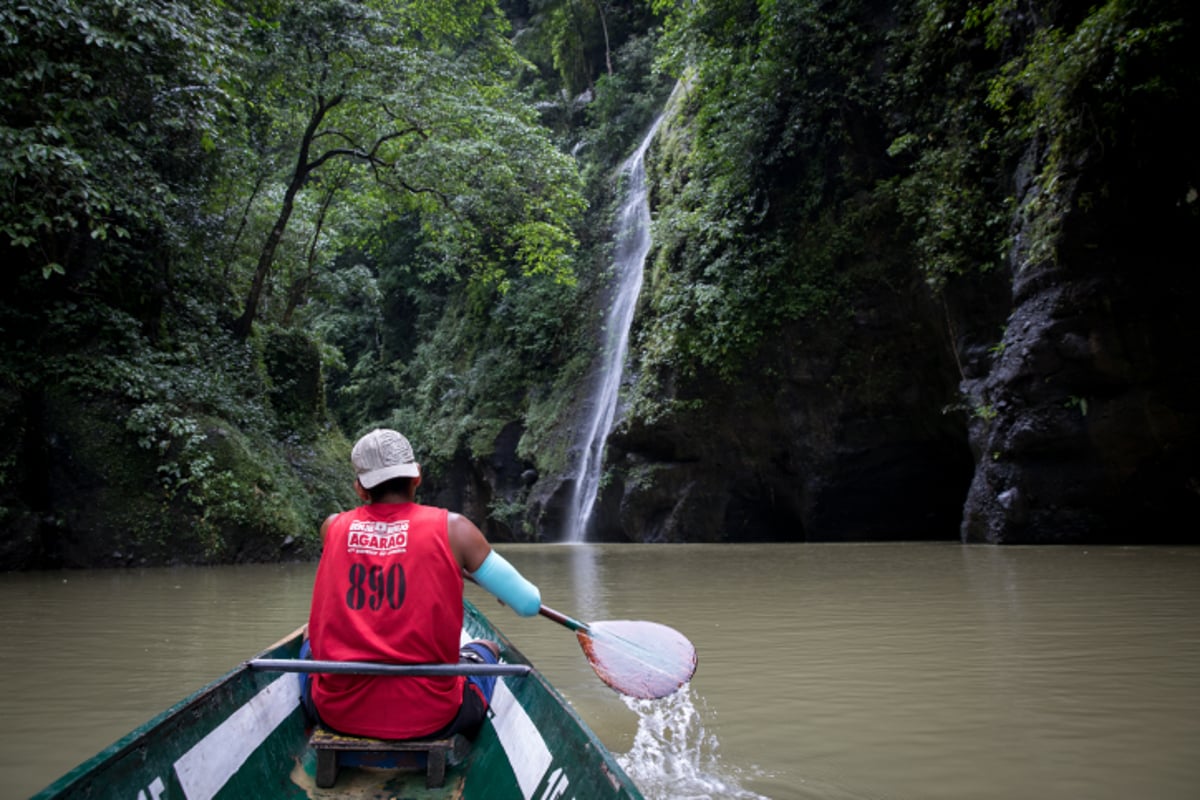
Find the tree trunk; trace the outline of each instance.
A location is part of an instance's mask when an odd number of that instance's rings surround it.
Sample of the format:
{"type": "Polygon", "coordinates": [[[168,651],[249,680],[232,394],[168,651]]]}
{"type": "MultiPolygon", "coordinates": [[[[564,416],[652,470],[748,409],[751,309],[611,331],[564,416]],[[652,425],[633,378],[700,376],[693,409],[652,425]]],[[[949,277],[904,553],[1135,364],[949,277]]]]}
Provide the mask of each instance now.
{"type": "Polygon", "coordinates": [[[242,314],[234,324],[233,331],[238,338],[245,339],[251,332],[265,284],[273,264],[276,251],[286,231],[287,225],[294,208],[295,198],[303,187],[315,166],[309,159],[313,141],[326,113],[344,99],[340,96],[327,100],[319,98],[301,141],[295,168],[287,189],[276,221],[262,249],[242,314]]]}
{"type": "Polygon", "coordinates": [[[607,73],[611,79],[613,71],[610,46],[609,37],[603,5],[603,3],[597,0],[596,5],[600,17],[605,43],[605,56],[607,73]]]}
{"type": "Polygon", "coordinates": [[[282,322],[282,327],[290,327],[295,310],[305,297],[314,278],[319,251],[318,245],[328,211],[339,187],[335,186],[327,191],[321,205],[311,239],[306,260],[306,268],[304,274],[295,279],[289,289],[287,304],[283,315],[282,322]]]}

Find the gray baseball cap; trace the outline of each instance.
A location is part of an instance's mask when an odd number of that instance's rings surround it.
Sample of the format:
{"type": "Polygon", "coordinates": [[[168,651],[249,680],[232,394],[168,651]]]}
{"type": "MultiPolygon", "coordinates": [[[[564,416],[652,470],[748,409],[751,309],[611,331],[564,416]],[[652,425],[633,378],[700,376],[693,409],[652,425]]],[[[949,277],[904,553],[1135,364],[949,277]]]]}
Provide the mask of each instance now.
{"type": "Polygon", "coordinates": [[[359,439],[352,449],[351,460],[359,482],[366,489],[370,489],[390,479],[400,477],[417,477],[420,473],[409,441],[402,435],[396,431],[388,429],[376,429],[359,439]]]}

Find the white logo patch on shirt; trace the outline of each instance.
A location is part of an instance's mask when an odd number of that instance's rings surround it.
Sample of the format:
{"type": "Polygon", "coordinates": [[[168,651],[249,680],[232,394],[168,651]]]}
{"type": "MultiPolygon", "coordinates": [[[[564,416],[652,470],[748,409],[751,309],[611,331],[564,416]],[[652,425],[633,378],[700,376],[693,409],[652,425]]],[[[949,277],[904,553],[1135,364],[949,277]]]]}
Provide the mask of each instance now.
{"type": "Polygon", "coordinates": [[[375,555],[387,555],[406,552],[409,520],[389,522],[362,520],[356,520],[350,524],[347,542],[347,551],[353,553],[375,555]]]}

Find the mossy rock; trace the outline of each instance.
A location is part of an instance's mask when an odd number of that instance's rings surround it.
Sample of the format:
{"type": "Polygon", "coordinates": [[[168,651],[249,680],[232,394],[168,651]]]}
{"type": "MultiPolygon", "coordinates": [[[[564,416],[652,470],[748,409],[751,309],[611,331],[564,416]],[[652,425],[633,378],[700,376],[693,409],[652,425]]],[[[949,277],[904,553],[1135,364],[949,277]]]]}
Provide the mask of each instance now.
{"type": "Polygon", "coordinates": [[[42,391],[36,404],[21,403],[5,425],[31,431],[12,472],[22,476],[21,487],[6,485],[2,513],[7,528],[0,546],[0,567],[11,569],[222,563],[311,559],[319,554],[318,526],[325,516],[354,504],[348,465],[349,444],[337,429],[327,428],[301,443],[280,441],[270,432],[245,432],[227,420],[211,416],[185,420],[195,426],[189,438],[147,448],[125,425],[132,411],[125,398],[76,392],[61,386],[42,391]]]}

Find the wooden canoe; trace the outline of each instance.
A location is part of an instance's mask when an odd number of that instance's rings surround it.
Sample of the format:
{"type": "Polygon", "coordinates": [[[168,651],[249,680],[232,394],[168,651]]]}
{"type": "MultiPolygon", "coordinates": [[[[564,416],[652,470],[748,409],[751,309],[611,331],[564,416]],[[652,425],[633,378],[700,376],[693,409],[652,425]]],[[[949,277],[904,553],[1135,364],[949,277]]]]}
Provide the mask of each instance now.
{"type": "MultiPolygon", "coordinates": [[[[209,800],[213,798],[475,798],[479,800],[640,799],[642,795],[611,754],[553,686],[538,672],[498,678],[490,717],[474,742],[458,742],[450,749],[441,786],[430,787],[430,770],[424,756],[401,768],[404,759],[384,760],[385,766],[339,766],[333,788],[318,787],[318,754],[309,740],[312,734],[299,703],[300,675],[252,668],[251,661],[297,658],[304,629],[298,631],[146,723],[50,785],[33,798],[121,798],[125,800],[209,800]]],[[[464,639],[486,638],[500,643],[503,664],[530,663],[469,601],[465,601],[464,639]]],[[[322,752],[322,769],[328,768],[329,752],[322,752]]]]}

